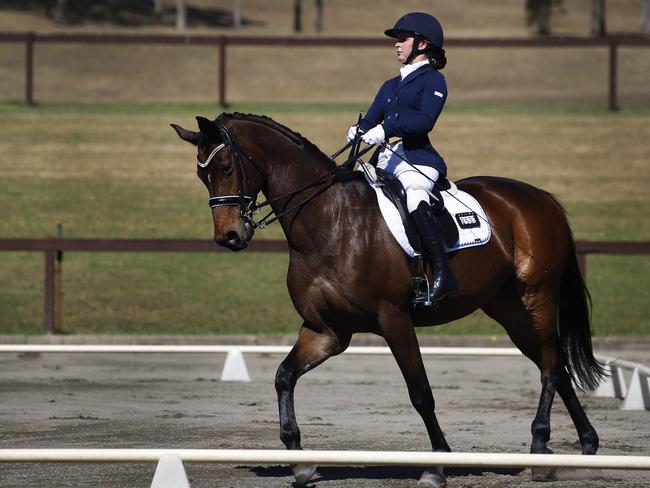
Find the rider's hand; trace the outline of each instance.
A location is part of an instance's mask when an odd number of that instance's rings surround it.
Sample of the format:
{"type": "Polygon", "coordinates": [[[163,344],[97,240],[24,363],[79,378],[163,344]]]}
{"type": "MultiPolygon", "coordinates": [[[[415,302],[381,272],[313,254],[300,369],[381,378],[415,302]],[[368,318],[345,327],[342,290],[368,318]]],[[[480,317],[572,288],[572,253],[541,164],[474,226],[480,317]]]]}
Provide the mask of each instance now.
{"type": "Polygon", "coordinates": [[[353,125],[348,129],[347,136],[346,136],[348,141],[351,142],[354,140],[357,134],[358,129],[359,130],[357,125],[353,125]]]}
{"type": "Polygon", "coordinates": [[[382,125],[380,124],[367,131],[362,137],[363,142],[370,145],[374,145],[382,143],[385,139],[385,132],[382,125]]]}

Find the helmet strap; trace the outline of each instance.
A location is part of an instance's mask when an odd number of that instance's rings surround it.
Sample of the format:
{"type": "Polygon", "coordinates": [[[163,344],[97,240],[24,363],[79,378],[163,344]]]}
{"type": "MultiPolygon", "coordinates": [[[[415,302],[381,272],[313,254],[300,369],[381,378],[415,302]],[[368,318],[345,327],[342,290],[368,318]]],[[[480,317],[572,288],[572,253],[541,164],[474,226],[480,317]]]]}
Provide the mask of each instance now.
{"type": "Polygon", "coordinates": [[[411,52],[406,60],[403,64],[408,66],[412,62],[414,58],[421,54],[425,54],[427,50],[419,50],[419,43],[424,41],[423,37],[417,33],[413,33],[413,43],[411,52]]]}

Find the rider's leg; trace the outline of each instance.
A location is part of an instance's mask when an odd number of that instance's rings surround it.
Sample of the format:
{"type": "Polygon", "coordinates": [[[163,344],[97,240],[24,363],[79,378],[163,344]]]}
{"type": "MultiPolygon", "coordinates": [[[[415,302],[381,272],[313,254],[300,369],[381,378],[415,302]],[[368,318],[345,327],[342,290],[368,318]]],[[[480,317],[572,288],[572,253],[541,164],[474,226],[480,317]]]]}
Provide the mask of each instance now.
{"type": "Polygon", "coordinates": [[[456,281],[448,263],[446,251],[440,231],[434,218],[430,203],[430,192],[439,175],[436,169],[426,166],[416,166],[417,169],[410,167],[401,171],[397,168],[396,175],[406,190],[407,198],[407,207],[422,239],[423,250],[433,269],[432,292],[432,301],[440,300],[450,294],[455,293],[458,289],[456,281]]]}

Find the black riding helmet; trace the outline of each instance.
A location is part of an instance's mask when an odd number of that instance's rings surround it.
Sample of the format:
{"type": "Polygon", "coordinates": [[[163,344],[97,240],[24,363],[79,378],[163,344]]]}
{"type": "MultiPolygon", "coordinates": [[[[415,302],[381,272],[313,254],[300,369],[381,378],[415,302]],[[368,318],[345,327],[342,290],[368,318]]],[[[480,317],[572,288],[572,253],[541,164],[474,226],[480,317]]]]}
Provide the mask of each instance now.
{"type": "Polygon", "coordinates": [[[414,36],[413,50],[404,64],[409,64],[413,58],[420,54],[426,54],[432,65],[437,69],[442,69],[446,64],[445,52],[443,48],[444,40],[444,35],[442,27],[439,21],[433,16],[429,14],[421,12],[411,12],[401,17],[396,23],[393,28],[385,31],[385,35],[392,38],[398,38],[401,33],[406,32],[414,36]],[[419,49],[420,40],[429,43],[424,49],[419,49]]]}

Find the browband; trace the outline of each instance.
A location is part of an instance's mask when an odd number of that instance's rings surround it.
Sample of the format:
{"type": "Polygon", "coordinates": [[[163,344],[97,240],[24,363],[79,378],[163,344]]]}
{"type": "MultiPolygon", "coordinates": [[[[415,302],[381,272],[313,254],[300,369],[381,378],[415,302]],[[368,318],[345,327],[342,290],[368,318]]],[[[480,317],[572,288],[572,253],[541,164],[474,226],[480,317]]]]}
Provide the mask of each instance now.
{"type": "Polygon", "coordinates": [[[213,150],[208,157],[204,163],[202,163],[197,159],[197,163],[199,167],[204,168],[208,166],[214,156],[222,149],[228,145],[226,143],[222,143],[213,150]]]}

